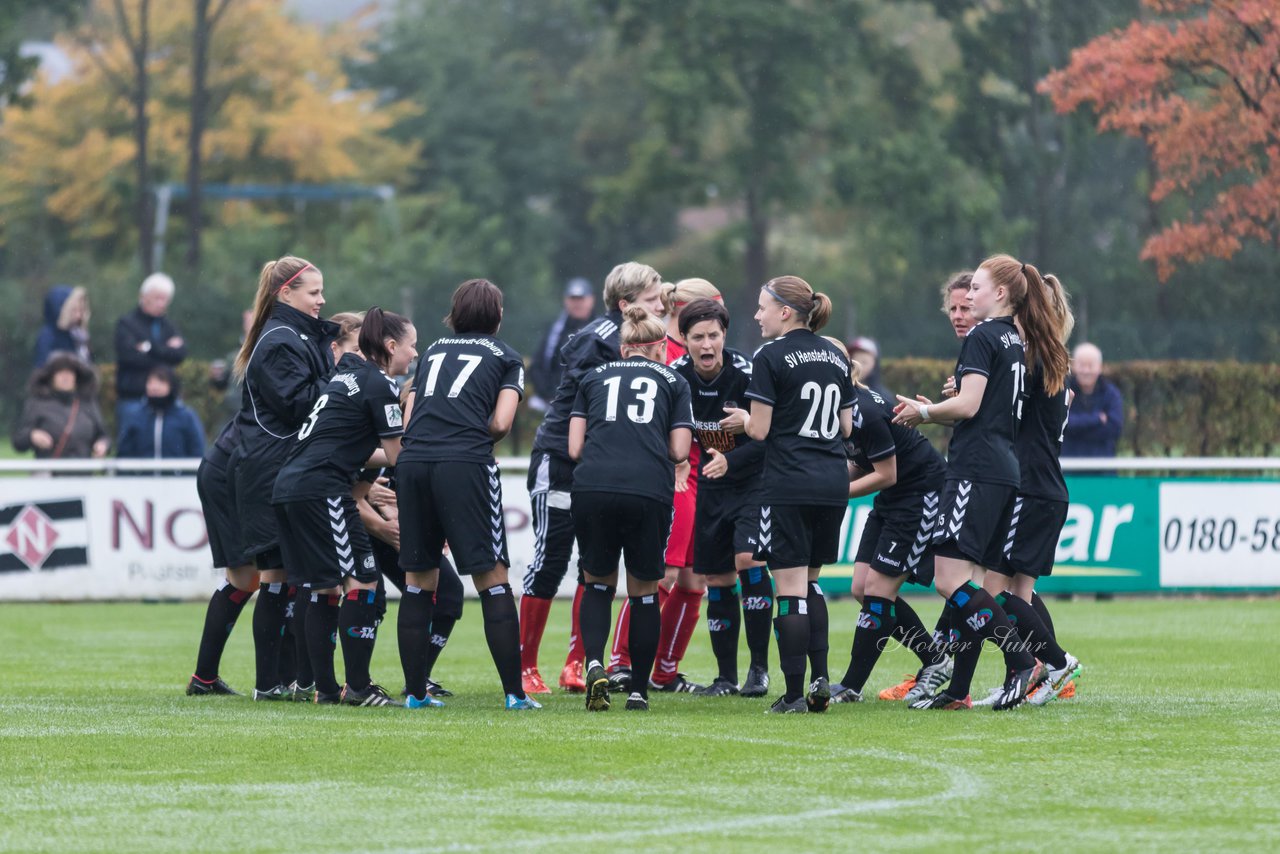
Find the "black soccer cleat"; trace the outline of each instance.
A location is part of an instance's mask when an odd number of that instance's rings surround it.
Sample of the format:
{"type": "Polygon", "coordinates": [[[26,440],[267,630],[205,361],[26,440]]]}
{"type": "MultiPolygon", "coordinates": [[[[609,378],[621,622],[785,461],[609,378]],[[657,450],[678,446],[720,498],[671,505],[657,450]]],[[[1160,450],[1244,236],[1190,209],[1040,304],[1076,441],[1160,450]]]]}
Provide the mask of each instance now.
{"type": "Polygon", "coordinates": [[[687,679],[683,673],[678,673],[670,681],[664,684],[660,684],[651,679],[649,683],[650,690],[654,690],[666,693],[693,693],[704,687],[687,679]]]}
{"type": "Polygon", "coordinates": [[[338,692],[330,693],[326,693],[317,689],[314,693],[312,702],[317,705],[339,705],[342,701],[342,695],[341,688],[338,692]]]}
{"type": "Polygon", "coordinates": [[[624,667],[618,667],[608,673],[609,689],[612,693],[626,694],[630,693],[632,674],[631,669],[624,667]]]}
{"type": "Polygon", "coordinates": [[[640,711],[645,712],[649,711],[649,704],[647,698],[638,692],[632,692],[627,699],[625,706],[625,710],[630,711],[640,711]]]}
{"type": "Polygon", "coordinates": [[[438,683],[428,678],[426,682],[426,691],[429,696],[439,698],[454,696],[453,693],[438,683]]]}
{"type": "Polygon", "coordinates": [[[287,689],[290,695],[288,698],[294,702],[301,702],[308,703],[313,702],[316,691],[316,687],[314,683],[304,686],[295,681],[287,689]]]}
{"type": "Polygon", "coordinates": [[[766,711],[767,714],[783,714],[806,713],[809,711],[806,698],[801,696],[789,701],[784,696],[778,698],[766,711]]]}
{"type": "Polygon", "coordinates": [[[340,694],[340,702],[345,705],[361,707],[390,706],[401,706],[383,688],[375,683],[371,683],[368,687],[361,691],[357,691],[344,685],[340,694]]]}
{"type": "Polygon", "coordinates": [[[967,695],[962,699],[955,698],[944,691],[935,695],[924,697],[910,704],[909,708],[915,710],[947,710],[954,711],[971,709],[973,705],[971,696],[967,695]]]}
{"type": "Polygon", "coordinates": [[[827,677],[818,677],[811,682],[806,700],[809,713],[822,713],[828,710],[831,700],[831,691],[827,677]]]}
{"type": "Polygon", "coordinates": [[[1025,702],[1027,696],[1043,683],[1047,677],[1047,671],[1042,662],[1036,660],[1033,667],[1011,672],[1006,680],[1004,694],[992,705],[993,711],[1001,711],[1013,709],[1025,702]]]}
{"type": "Polygon", "coordinates": [[[739,690],[736,684],[732,681],[724,677],[717,676],[711,684],[699,688],[693,692],[697,696],[727,696],[739,694],[739,690]]]}
{"type": "Polygon", "coordinates": [[[770,682],[767,668],[753,665],[749,669],[746,681],[741,685],[740,696],[751,698],[767,696],[770,682]]]}
{"type": "Polygon", "coordinates": [[[594,660],[588,665],[584,679],[586,686],[586,692],[585,707],[587,711],[607,711],[610,706],[610,699],[609,695],[610,687],[608,675],[600,662],[594,660]]]}
{"type": "Polygon", "coordinates": [[[193,674],[186,688],[186,696],[211,696],[216,695],[239,696],[241,694],[233,689],[218,676],[209,681],[202,680],[193,674]]]}

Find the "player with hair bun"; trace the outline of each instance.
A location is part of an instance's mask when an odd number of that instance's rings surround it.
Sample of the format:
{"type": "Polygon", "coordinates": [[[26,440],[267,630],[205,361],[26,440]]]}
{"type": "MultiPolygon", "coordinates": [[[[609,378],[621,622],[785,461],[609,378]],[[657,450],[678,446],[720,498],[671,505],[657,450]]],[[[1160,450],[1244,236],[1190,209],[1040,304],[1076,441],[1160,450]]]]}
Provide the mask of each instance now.
{"type": "Polygon", "coordinates": [[[520,663],[520,630],[515,601],[508,579],[509,558],[499,470],[493,455],[494,442],[508,434],[524,389],[524,369],[521,357],[497,337],[503,317],[503,291],[486,279],[471,279],[460,284],[453,294],[450,312],[444,321],[453,332],[426,348],[418,364],[403,448],[397,468],[397,490],[400,518],[400,567],[404,570],[406,586],[398,617],[398,635],[409,709],[437,705],[427,693],[428,646],[444,545],[447,540],[459,574],[471,576],[480,598],[487,643],[498,673],[507,710],[530,710],[542,707],[523,690],[520,663]]]}
{"type": "MultiPolygon", "coordinates": [[[[701,603],[706,584],[702,576],[694,572],[694,524],[698,482],[697,477],[700,449],[696,443],[691,447],[689,460],[676,466],[674,503],[675,515],[666,550],[666,575],[658,591],[662,622],[659,651],[651,687],[666,692],[677,693],[695,691],[702,687],[686,679],[678,670],[699,619],[701,603]]],[[[705,278],[682,279],[666,290],[666,363],[672,365],[687,353],[687,348],[680,324],[684,309],[693,301],[702,299],[723,302],[719,290],[705,278]]],[[[619,612],[609,666],[611,683],[615,690],[626,691],[630,684],[630,657],[627,645],[629,602],[624,600],[619,612]]]]}
{"type": "Polygon", "coordinates": [[[366,313],[359,332],[359,350],[346,352],[298,432],[289,457],[278,473],[270,500],[275,508],[285,560],[311,595],[304,632],[315,683],[314,703],[385,707],[395,702],[368,674],[378,623],[376,592],[379,575],[352,490],[356,477],[378,448],[393,465],[399,452],[403,421],[396,388],[390,377],[404,374],[415,357],[417,332],[407,319],[374,306],[366,313]],[[335,633],[342,642],[346,682],[339,688],[333,666],[335,633]]]}
{"type": "Polygon", "coordinates": [[[633,673],[626,709],[647,712],[649,679],[657,649],[661,620],[657,598],[658,586],[665,574],[663,549],[671,528],[675,464],[687,459],[693,426],[688,383],[663,363],[667,343],[662,323],[639,305],[627,308],[620,338],[620,359],[600,365],[583,375],[571,413],[567,452],[577,463],[574,473],[572,512],[585,585],[580,614],[585,661],[586,709],[600,712],[610,708],[608,675],[602,663],[618,576],[620,557],[624,557],[631,614],[629,629],[633,673]]]}
{"type": "Polygon", "coordinates": [[[1021,476],[1015,441],[1025,398],[1026,359],[1043,365],[1046,387],[1052,394],[1065,383],[1069,359],[1058,335],[1058,324],[1037,270],[1005,254],[987,258],[973,274],[968,297],[975,325],[965,337],[955,371],[956,395],[936,405],[923,396],[913,400],[900,395],[895,422],[912,427],[929,420],[956,425],[949,451],[946,486],[935,531],[935,587],[946,600],[952,634],[961,641],[948,689],[910,702],[913,709],[970,709],[970,684],[984,640],[1001,646],[1008,672],[1001,698],[992,706],[999,711],[1015,707],[1046,678],[1045,666],[1028,651],[1004,609],[983,585],[987,569],[999,566],[1021,476]]]}
{"type": "Polygon", "coordinates": [[[817,580],[822,566],[839,558],[839,534],[848,505],[848,472],[843,440],[851,434],[855,396],[847,354],[816,334],[831,318],[831,300],[796,276],[781,276],[762,286],[756,316],[764,337],[774,339],[760,348],[753,360],[752,379],[745,396],[751,400],[750,416],[745,419],[745,433],[767,446],[761,489],[757,553],[767,560],[777,586],[777,614],[774,623],[786,691],[768,711],[775,713],[825,712],[831,699],[826,660],[829,646],[827,604],[817,580]],[[814,677],[805,693],[806,655],[814,677]]]}

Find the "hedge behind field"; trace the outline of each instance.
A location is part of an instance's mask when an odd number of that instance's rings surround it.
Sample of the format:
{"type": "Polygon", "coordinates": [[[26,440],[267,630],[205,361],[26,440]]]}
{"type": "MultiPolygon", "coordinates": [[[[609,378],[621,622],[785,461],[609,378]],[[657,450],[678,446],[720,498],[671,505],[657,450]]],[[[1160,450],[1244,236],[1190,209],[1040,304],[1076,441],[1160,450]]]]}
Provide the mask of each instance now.
{"type": "MultiPolygon", "coordinates": [[[[1121,388],[1127,412],[1119,449],[1122,456],[1270,456],[1280,454],[1280,365],[1225,362],[1164,361],[1139,361],[1106,364],[1105,374],[1121,388]]],[[[942,381],[954,370],[954,362],[929,359],[896,359],[883,362],[884,383],[897,394],[924,394],[937,400],[942,381]]],[[[222,393],[210,387],[208,362],[188,360],[178,368],[185,402],[197,412],[210,435],[216,432],[232,410],[224,403],[222,393]]],[[[103,413],[114,433],[114,365],[100,365],[103,392],[101,398],[103,413]]],[[[522,405],[518,446],[499,449],[507,453],[526,453],[537,416],[523,411],[522,405]]],[[[942,440],[939,428],[925,428],[936,442],[942,440]]]]}
{"type": "MultiPolygon", "coordinates": [[[[1137,361],[1105,364],[1104,375],[1119,386],[1125,405],[1125,421],[1119,445],[1119,455],[1155,457],[1184,456],[1272,456],[1280,452],[1280,365],[1230,362],[1166,361],[1137,361]]],[[[928,359],[885,360],[882,371],[885,383],[894,393],[938,398],[941,385],[954,369],[954,362],[928,359]]]]}

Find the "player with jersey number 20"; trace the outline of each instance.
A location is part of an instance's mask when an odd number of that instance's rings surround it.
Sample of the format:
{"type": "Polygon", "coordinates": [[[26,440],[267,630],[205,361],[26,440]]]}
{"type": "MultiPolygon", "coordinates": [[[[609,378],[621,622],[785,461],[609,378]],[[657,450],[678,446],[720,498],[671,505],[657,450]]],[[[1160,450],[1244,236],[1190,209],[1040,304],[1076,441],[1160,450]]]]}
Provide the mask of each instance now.
{"type": "Polygon", "coordinates": [[[817,580],[822,566],[838,559],[840,530],[847,509],[848,473],[843,439],[850,436],[855,395],[846,353],[815,333],[831,318],[831,300],[796,276],[781,276],[763,285],[755,317],[764,336],[772,339],[755,354],[747,397],[752,403],[744,432],[765,444],[766,454],[761,491],[758,554],[767,560],[777,586],[777,614],[774,623],[786,691],[768,711],[775,713],[826,712],[831,699],[826,659],[829,647],[827,605],[817,580]],[[813,677],[805,697],[806,655],[813,677]]]}

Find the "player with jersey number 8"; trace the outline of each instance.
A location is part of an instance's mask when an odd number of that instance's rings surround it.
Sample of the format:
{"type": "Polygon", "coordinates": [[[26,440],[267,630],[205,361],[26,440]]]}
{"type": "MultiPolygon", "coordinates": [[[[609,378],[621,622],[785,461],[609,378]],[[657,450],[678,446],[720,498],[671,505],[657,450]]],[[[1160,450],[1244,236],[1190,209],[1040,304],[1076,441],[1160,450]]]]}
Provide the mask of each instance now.
{"type": "Polygon", "coordinates": [[[817,582],[821,566],[838,559],[840,530],[847,508],[848,474],[843,439],[851,435],[854,394],[847,354],[816,334],[831,318],[831,300],[796,276],[781,276],[763,285],[755,317],[765,338],[774,339],[762,346],[753,359],[752,378],[745,396],[752,402],[744,431],[752,438],[765,443],[766,453],[761,485],[758,551],[768,564],[777,586],[777,614],[774,623],[786,691],[768,711],[776,713],[825,712],[829,704],[827,603],[817,582]],[[805,697],[806,654],[812,670],[812,679],[805,697]]]}

